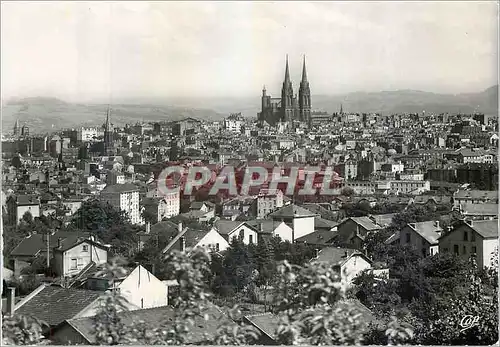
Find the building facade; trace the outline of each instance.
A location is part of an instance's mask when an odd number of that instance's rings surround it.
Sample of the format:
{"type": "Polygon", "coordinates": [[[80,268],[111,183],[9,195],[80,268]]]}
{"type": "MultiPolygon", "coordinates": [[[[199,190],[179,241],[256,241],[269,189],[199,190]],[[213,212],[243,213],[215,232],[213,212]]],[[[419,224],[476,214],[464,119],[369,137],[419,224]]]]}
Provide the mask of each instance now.
{"type": "Polygon", "coordinates": [[[262,91],[261,104],[261,111],[258,115],[258,120],[262,123],[266,122],[271,125],[275,125],[281,122],[301,121],[310,124],[311,120],[311,93],[306,71],[305,56],[303,63],[302,79],[300,83],[299,91],[299,95],[294,95],[293,86],[290,78],[288,60],[288,55],[286,59],[285,75],[280,98],[274,98],[268,95],[265,86],[262,91]]]}

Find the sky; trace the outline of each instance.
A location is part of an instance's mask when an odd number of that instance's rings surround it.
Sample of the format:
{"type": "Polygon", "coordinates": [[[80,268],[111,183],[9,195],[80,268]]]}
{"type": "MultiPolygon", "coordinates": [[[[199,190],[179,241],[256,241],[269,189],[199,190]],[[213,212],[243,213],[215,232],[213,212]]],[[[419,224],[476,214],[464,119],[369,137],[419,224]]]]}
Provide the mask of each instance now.
{"type": "Polygon", "coordinates": [[[302,58],[306,54],[308,77],[313,95],[331,95],[359,91],[374,91],[408,89],[445,93],[474,92],[483,90],[498,83],[498,6],[496,1],[442,2],[198,2],[1,2],[1,87],[3,100],[14,97],[50,96],[72,101],[95,100],[111,101],[122,98],[217,97],[258,97],[264,84],[270,94],[279,94],[284,75],[285,55],[289,55],[290,73],[296,90],[300,81],[302,58]]]}

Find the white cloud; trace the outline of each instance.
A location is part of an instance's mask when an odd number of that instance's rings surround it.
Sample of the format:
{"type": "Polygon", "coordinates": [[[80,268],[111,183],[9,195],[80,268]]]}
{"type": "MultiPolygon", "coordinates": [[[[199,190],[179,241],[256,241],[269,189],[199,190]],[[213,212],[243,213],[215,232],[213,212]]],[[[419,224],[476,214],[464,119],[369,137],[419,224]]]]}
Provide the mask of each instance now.
{"type": "Polygon", "coordinates": [[[307,54],[309,79],[313,93],[335,93],[359,90],[374,90],[407,88],[451,92],[479,90],[497,82],[497,3],[485,2],[257,2],[123,2],[109,3],[99,2],[2,3],[2,94],[6,97],[15,95],[48,94],[66,98],[165,96],[258,95],[264,83],[274,95],[279,92],[283,75],[285,53],[289,53],[291,73],[296,85],[300,76],[302,55],[307,54]]]}

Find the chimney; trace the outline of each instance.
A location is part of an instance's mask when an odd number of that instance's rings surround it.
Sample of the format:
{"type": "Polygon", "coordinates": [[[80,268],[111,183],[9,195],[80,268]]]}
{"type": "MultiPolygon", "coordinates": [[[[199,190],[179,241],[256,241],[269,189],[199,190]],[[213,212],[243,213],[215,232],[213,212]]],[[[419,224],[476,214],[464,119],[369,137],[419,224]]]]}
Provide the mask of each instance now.
{"type": "Polygon", "coordinates": [[[149,222],[147,222],[146,225],[146,233],[149,234],[150,232],[151,227],[151,223],[149,222]]]}
{"type": "Polygon", "coordinates": [[[435,221],[434,224],[435,227],[438,228],[440,227],[439,221],[435,221]]]}
{"type": "Polygon", "coordinates": [[[317,247],[315,250],[315,258],[318,258],[319,257],[319,253],[320,251],[317,247]]]}
{"type": "Polygon", "coordinates": [[[156,267],[154,263],[152,265],[151,272],[154,276],[156,271],[156,267]]]}
{"type": "Polygon", "coordinates": [[[344,254],[343,258],[347,258],[348,256],[348,251],[346,250],[344,254]]]}
{"type": "Polygon", "coordinates": [[[260,231],[263,232],[264,230],[263,231],[264,227],[262,221],[260,224],[260,231]]]}
{"type": "Polygon", "coordinates": [[[58,238],[58,248],[62,248],[62,243],[63,239],[62,238],[58,238]]]}
{"type": "Polygon", "coordinates": [[[180,238],[180,250],[181,252],[185,251],[185,238],[184,236],[180,238]]]}
{"type": "Polygon", "coordinates": [[[7,312],[8,314],[12,315],[14,314],[15,300],[15,287],[8,287],[7,300],[7,312]]]}
{"type": "Polygon", "coordinates": [[[179,233],[182,232],[183,228],[182,222],[179,222],[178,225],[178,231],[179,233]]]}

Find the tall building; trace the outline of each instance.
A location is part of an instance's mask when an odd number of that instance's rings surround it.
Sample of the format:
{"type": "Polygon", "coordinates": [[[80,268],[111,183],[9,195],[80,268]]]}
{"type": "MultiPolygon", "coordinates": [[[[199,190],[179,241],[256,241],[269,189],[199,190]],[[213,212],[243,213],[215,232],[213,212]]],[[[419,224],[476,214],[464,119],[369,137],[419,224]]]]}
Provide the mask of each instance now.
{"type": "Polygon", "coordinates": [[[140,214],[139,201],[139,189],[135,186],[126,182],[125,184],[107,185],[101,192],[100,196],[101,200],[110,204],[114,207],[126,213],[132,224],[144,224],[140,214]]]}
{"type": "Polygon", "coordinates": [[[299,103],[300,117],[300,121],[309,123],[311,119],[311,99],[309,83],[307,79],[306,65],[305,61],[305,57],[304,55],[303,66],[302,79],[300,84],[299,93],[299,103]]]}
{"type": "Polygon", "coordinates": [[[106,120],[104,134],[104,154],[114,154],[114,142],[113,129],[110,120],[110,109],[109,106],[107,112],[106,116],[106,120]]]}
{"type": "Polygon", "coordinates": [[[311,115],[311,97],[309,84],[306,71],[305,56],[303,63],[302,79],[300,83],[299,92],[299,96],[294,95],[292,83],[290,77],[288,60],[288,56],[286,57],[285,76],[282,87],[281,98],[273,98],[267,94],[265,86],[263,87],[261,101],[261,111],[258,115],[258,121],[265,122],[273,126],[281,122],[287,122],[298,121],[310,123],[311,115]]]}
{"type": "Polygon", "coordinates": [[[19,124],[19,120],[16,120],[16,122],[13,129],[13,135],[16,136],[20,134],[21,129],[19,124]]]}

